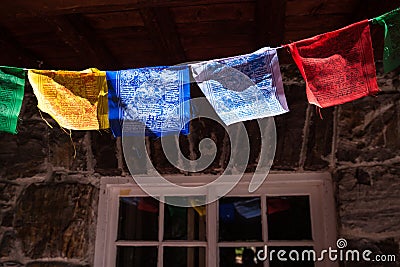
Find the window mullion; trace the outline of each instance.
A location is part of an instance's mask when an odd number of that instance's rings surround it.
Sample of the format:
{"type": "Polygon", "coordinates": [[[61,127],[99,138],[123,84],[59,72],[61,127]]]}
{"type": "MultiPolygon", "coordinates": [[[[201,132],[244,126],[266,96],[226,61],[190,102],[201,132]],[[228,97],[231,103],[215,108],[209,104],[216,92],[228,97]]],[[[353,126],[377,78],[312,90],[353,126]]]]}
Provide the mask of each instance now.
{"type": "MultiPolygon", "coordinates": [[[[261,206],[262,232],[262,236],[264,244],[265,245],[268,241],[268,227],[267,208],[267,195],[263,194],[261,196],[261,206]]],[[[269,262],[267,259],[263,264],[264,267],[269,267],[269,262]]]]}
{"type": "MultiPolygon", "coordinates": [[[[115,192],[118,190],[114,189],[112,192],[109,191],[111,204],[109,208],[111,218],[109,218],[109,222],[111,226],[107,232],[108,232],[107,237],[109,241],[110,247],[109,251],[107,255],[108,260],[106,261],[108,262],[107,266],[116,266],[116,261],[117,247],[115,242],[117,241],[118,236],[118,227],[119,205],[119,194],[115,192]]],[[[106,238],[106,242],[107,244],[107,240],[106,238]]]]}
{"type": "Polygon", "coordinates": [[[207,217],[207,234],[208,246],[207,265],[208,267],[217,266],[218,260],[217,252],[218,248],[217,243],[217,226],[218,222],[217,220],[218,216],[217,209],[217,203],[218,202],[214,201],[209,204],[208,203],[207,212],[208,212],[207,217]]]}
{"type": "Polygon", "coordinates": [[[164,200],[165,202],[164,196],[160,196],[159,217],[159,229],[158,234],[159,232],[158,241],[158,265],[159,267],[163,267],[163,245],[162,245],[164,233],[164,217],[165,205],[164,200]]]}
{"type": "Polygon", "coordinates": [[[262,232],[262,236],[264,244],[267,242],[268,242],[268,229],[267,206],[267,202],[266,200],[267,196],[265,195],[261,195],[261,208],[262,232]]]}

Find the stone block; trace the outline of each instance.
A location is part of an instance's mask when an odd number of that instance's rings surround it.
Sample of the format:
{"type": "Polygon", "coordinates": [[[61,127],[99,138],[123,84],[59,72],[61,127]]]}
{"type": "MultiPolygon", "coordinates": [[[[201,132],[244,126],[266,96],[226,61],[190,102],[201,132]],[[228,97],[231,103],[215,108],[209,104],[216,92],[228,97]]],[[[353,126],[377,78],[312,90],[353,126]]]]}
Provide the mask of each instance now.
{"type": "Polygon", "coordinates": [[[26,265],[26,267],[88,267],[91,265],[85,264],[76,264],[65,262],[48,261],[44,262],[36,261],[38,262],[31,262],[26,265]]]}
{"type": "Polygon", "coordinates": [[[95,229],[98,195],[98,189],[90,185],[76,184],[62,184],[31,184],[22,194],[17,204],[15,218],[15,228],[18,238],[22,245],[22,249],[26,256],[34,259],[48,257],[63,257],[81,259],[86,259],[91,248],[94,244],[95,229]]]}
{"type": "Polygon", "coordinates": [[[116,142],[116,138],[113,137],[111,132],[101,131],[91,131],[91,141],[92,151],[94,159],[94,171],[102,175],[106,175],[111,176],[120,175],[122,171],[118,169],[118,162],[116,154],[117,153],[116,142]]]}
{"type": "Polygon", "coordinates": [[[18,187],[18,185],[10,183],[8,183],[0,182],[0,201],[5,202],[5,203],[12,202],[15,200],[16,196],[16,191],[18,187]]]}
{"type": "Polygon", "coordinates": [[[304,169],[309,170],[320,171],[328,168],[331,160],[332,143],[333,135],[333,123],[334,115],[333,117],[334,107],[329,108],[321,109],[319,114],[316,106],[312,106],[312,112],[311,119],[308,130],[309,130],[307,144],[307,148],[305,164],[304,169]]]}
{"type": "Polygon", "coordinates": [[[399,115],[400,95],[387,94],[383,94],[376,97],[367,97],[342,105],[339,109],[337,157],[339,162],[352,162],[375,161],[380,162],[394,157],[400,154],[400,140],[398,137],[400,134],[399,115]]]}
{"type": "Polygon", "coordinates": [[[33,176],[46,170],[45,163],[47,156],[47,139],[46,132],[48,127],[44,122],[28,120],[26,121],[21,121],[18,125],[18,134],[14,135],[6,133],[0,133],[0,147],[2,147],[0,154],[0,176],[9,179],[13,179],[21,177],[28,177],[33,176]]]}
{"type": "Polygon", "coordinates": [[[400,165],[392,165],[388,166],[379,166],[352,168],[338,172],[338,209],[341,228],[340,233],[351,236],[374,236],[377,238],[381,238],[389,236],[395,237],[396,233],[400,233],[400,200],[398,196],[400,195],[400,165]]]}
{"type": "Polygon", "coordinates": [[[293,170],[299,167],[299,162],[301,150],[303,142],[303,133],[308,103],[306,98],[304,85],[298,85],[294,84],[294,85],[285,86],[285,92],[290,112],[274,117],[277,130],[277,142],[276,153],[272,169],[281,170],[293,170]]]}
{"type": "Polygon", "coordinates": [[[22,267],[25,265],[20,262],[16,261],[11,261],[5,260],[7,261],[1,261],[0,259],[0,267],[22,267]]]}
{"type": "Polygon", "coordinates": [[[49,157],[49,162],[52,166],[57,167],[62,167],[69,170],[83,171],[87,171],[87,146],[91,144],[85,144],[85,131],[72,131],[70,136],[68,131],[65,131],[58,127],[58,128],[55,127],[49,131],[49,151],[48,149],[49,157]]]}
{"type": "Polygon", "coordinates": [[[0,226],[7,227],[12,227],[14,218],[14,213],[15,211],[11,209],[7,210],[2,210],[0,213],[0,226]]]}
{"type": "Polygon", "coordinates": [[[5,257],[9,257],[12,252],[15,251],[16,247],[15,246],[16,237],[14,232],[12,231],[6,231],[2,236],[0,240],[0,258],[5,257]]]}

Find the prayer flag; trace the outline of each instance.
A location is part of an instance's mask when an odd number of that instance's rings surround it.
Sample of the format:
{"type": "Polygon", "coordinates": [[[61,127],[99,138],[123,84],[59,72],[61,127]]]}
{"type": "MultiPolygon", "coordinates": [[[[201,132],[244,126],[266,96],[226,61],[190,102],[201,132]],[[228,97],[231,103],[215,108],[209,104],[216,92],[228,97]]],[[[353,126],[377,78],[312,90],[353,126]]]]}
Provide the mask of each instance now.
{"type": "Polygon", "coordinates": [[[263,48],[253,53],[234,57],[213,60],[197,63],[191,65],[193,76],[202,91],[212,106],[225,124],[228,125],[238,122],[283,114],[288,111],[276,49],[268,48],[263,48]]]}
{"type": "Polygon", "coordinates": [[[399,8],[380,16],[373,19],[373,23],[378,24],[385,27],[384,43],[384,47],[383,62],[385,72],[389,72],[393,70],[400,65],[400,8],[399,8]]]}
{"type": "Polygon", "coordinates": [[[109,118],[112,131],[115,136],[121,136],[123,124],[125,132],[134,135],[139,135],[144,134],[148,136],[155,136],[159,137],[164,135],[177,133],[188,134],[189,128],[187,123],[190,119],[190,102],[189,104],[190,95],[189,70],[187,66],[176,66],[172,67],[164,66],[153,67],[115,71],[107,71],[107,78],[109,85],[109,118]]]}
{"type": "Polygon", "coordinates": [[[233,204],[237,212],[242,216],[247,219],[257,217],[261,215],[261,206],[260,199],[258,198],[253,198],[251,199],[239,201],[234,202],[233,204]]]}
{"type": "Polygon", "coordinates": [[[306,92],[309,103],[314,104],[322,108],[336,105],[351,101],[368,95],[372,95],[379,92],[376,77],[376,72],[374,60],[369,26],[368,20],[364,20],[341,29],[296,42],[289,45],[292,56],[306,82],[306,92]]]}
{"type": "Polygon", "coordinates": [[[38,101],[38,106],[40,110],[49,114],[58,122],[61,127],[74,130],[95,130],[109,128],[108,117],[107,90],[106,73],[92,68],[80,72],[72,71],[31,70],[28,73],[28,77],[38,101]]]}
{"type": "Polygon", "coordinates": [[[24,95],[25,77],[25,70],[18,68],[1,66],[0,69],[0,131],[3,131],[11,133],[16,134],[16,129],[18,118],[21,108],[24,95]]]}

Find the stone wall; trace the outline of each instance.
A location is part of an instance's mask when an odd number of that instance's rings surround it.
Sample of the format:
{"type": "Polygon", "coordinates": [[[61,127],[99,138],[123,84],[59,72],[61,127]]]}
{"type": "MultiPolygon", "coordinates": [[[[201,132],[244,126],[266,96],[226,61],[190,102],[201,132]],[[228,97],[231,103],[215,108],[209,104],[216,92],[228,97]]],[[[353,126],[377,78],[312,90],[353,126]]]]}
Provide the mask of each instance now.
{"type": "MultiPolygon", "coordinates": [[[[120,140],[114,138],[107,131],[73,131],[71,135],[63,130],[47,115],[39,113],[31,88],[27,85],[23,106],[18,127],[18,135],[0,133],[0,266],[59,267],[71,266],[76,267],[93,266],[94,249],[99,189],[99,181],[102,176],[125,176],[128,172],[123,159],[120,140]]],[[[398,140],[400,128],[400,82],[398,72],[379,76],[379,83],[383,91],[378,97],[368,97],[333,108],[324,109],[319,112],[315,107],[307,104],[303,80],[294,66],[282,66],[286,94],[291,112],[275,118],[278,140],[273,169],[277,171],[331,171],[335,181],[338,218],[338,235],[348,240],[350,248],[370,249],[377,253],[394,254],[400,259],[400,144],[398,140]]],[[[219,149],[216,160],[204,173],[219,174],[225,167],[230,148],[222,129],[209,121],[198,119],[191,124],[191,135],[180,139],[182,151],[188,158],[196,158],[198,154],[197,145],[202,138],[209,137],[215,141],[219,149]]],[[[149,145],[155,166],[161,173],[181,173],[169,163],[161,152],[160,140],[152,140],[149,145]]],[[[253,171],[257,161],[260,139],[254,122],[245,122],[251,137],[252,153],[247,171],[253,171]]],[[[400,266],[400,263],[386,264],[363,264],[359,266],[400,266]]],[[[193,96],[202,95],[194,88],[193,96]]],[[[358,266],[354,263],[348,263],[344,266],[358,266]]]]}
{"type": "Polygon", "coordinates": [[[365,98],[338,107],[335,176],[338,186],[337,202],[340,221],[340,235],[350,241],[349,246],[363,250],[368,249],[378,254],[397,254],[397,263],[349,265],[347,266],[400,266],[400,177],[400,115],[399,111],[400,103],[400,82],[398,73],[393,73],[379,76],[379,85],[384,92],[376,97],[365,98]]]}

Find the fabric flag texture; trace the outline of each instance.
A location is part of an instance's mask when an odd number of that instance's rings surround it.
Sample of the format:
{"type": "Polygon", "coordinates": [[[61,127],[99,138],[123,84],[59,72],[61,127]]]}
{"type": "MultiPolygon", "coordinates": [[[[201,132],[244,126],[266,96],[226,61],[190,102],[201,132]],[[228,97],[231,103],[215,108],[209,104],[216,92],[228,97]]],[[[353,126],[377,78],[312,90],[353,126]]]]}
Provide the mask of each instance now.
{"type": "Polygon", "coordinates": [[[289,210],[291,207],[290,201],[287,199],[279,197],[273,197],[267,199],[267,215],[269,215],[280,212],[289,210]]]}
{"type": "Polygon", "coordinates": [[[306,90],[308,102],[322,108],[336,105],[351,101],[369,95],[376,94],[379,90],[377,83],[375,66],[368,20],[364,20],[341,29],[296,42],[288,45],[290,49],[292,56],[306,82],[306,90]]]}
{"type": "Polygon", "coordinates": [[[28,77],[38,101],[38,105],[39,109],[53,117],[61,127],[74,130],[95,130],[109,128],[108,117],[107,90],[106,73],[93,68],[79,72],[71,71],[29,70],[28,77]]]}
{"type": "Polygon", "coordinates": [[[138,202],[138,210],[144,211],[152,213],[157,213],[159,208],[159,202],[153,198],[141,197],[138,202]]]}
{"type": "Polygon", "coordinates": [[[237,212],[242,216],[247,219],[257,217],[261,215],[261,206],[260,199],[258,198],[252,198],[252,199],[234,202],[233,204],[237,212]]]}
{"type": "Polygon", "coordinates": [[[400,64],[400,8],[399,8],[380,16],[373,19],[373,23],[381,25],[385,28],[384,41],[384,48],[383,63],[385,72],[389,72],[397,68],[400,64]]]}
{"type": "Polygon", "coordinates": [[[187,66],[176,66],[172,67],[164,66],[116,71],[107,71],[107,78],[109,86],[109,118],[112,131],[115,136],[121,136],[124,125],[124,133],[132,135],[142,135],[159,137],[165,135],[177,133],[188,134],[189,130],[188,123],[190,119],[190,95],[189,70],[187,66]]]}
{"type": "Polygon", "coordinates": [[[0,131],[16,134],[16,129],[18,118],[21,108],[24,95],[25,77],[25,70],[18,68],[1,66],[0,69],[0,131]]]}
{"type": "Polygon", "coordinates": [[[288,111],[276,49],[264,48],[250,54],[215,60],[197,63],[191,65],[193,76],[202,91],[218,115],[227,126],[237,122],[278,115],[288,111]]]}
{"type": "Polygon", "coordinates": [[[201,217],[206,215],[206,206],[204,205],[198,205],[199,202],[195,199],[190,199],[190,203],[193,209],[197,212],[200,217],[201,215],[201,217]]]}

